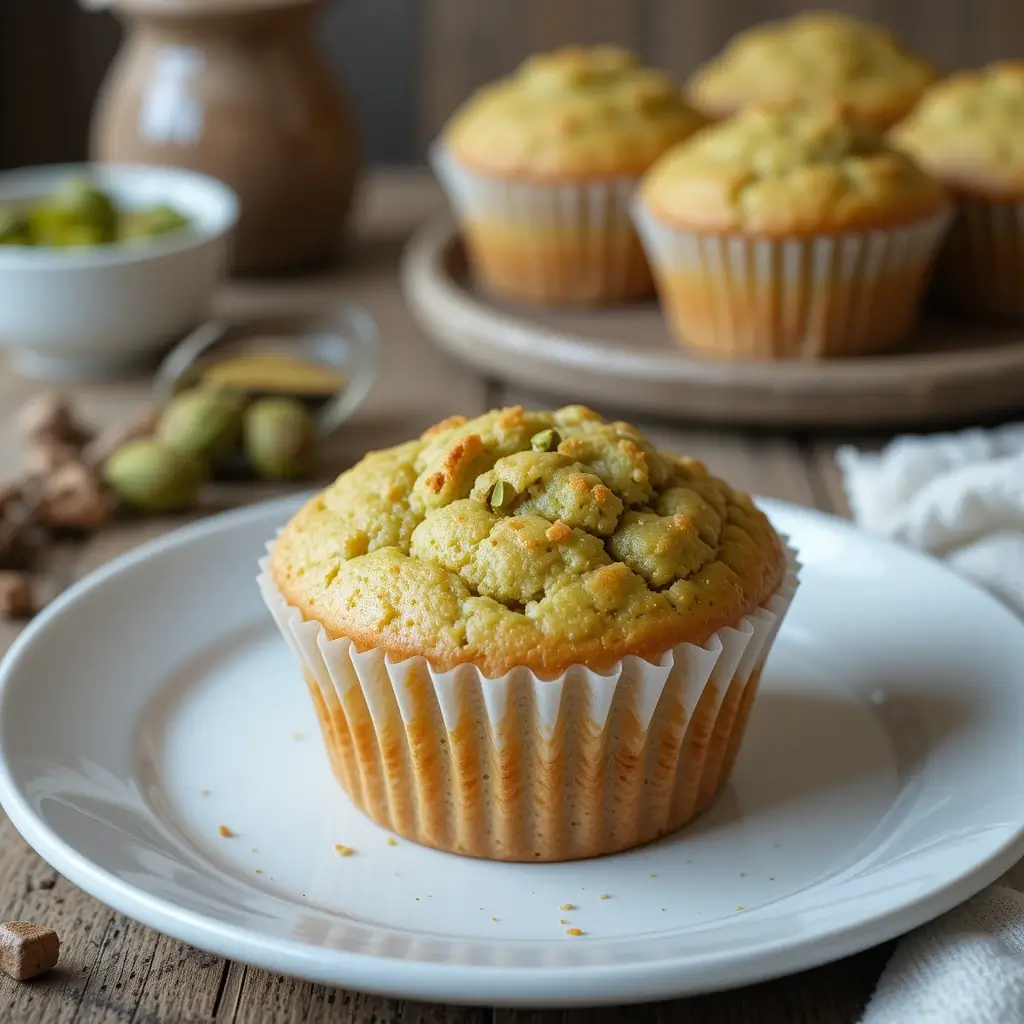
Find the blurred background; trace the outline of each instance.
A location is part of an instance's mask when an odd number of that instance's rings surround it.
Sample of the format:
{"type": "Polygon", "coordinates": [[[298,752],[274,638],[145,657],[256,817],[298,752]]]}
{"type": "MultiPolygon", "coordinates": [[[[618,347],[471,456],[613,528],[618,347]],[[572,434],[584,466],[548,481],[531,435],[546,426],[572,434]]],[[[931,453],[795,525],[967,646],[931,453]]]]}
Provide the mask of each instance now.
{"type": "MultiPolygon", "coordinates": [[[[565,43],[616,42],[635,49],[648,61],[682,77],[720,49],[733,33],[757,22],[818,6],[847,12],[887,25],[913,47],[948,71],[1024,53],[1024,2],[1020,0],[850,0],[810,5],[788,0],[334,0],[326,4],[318,28],[319,41],[358,113],[367,163],[415,162],[446,117],[475,87],[513,68],[526,54],[565,43]]],[[[0,5],[0,167],[82,159],[86,154],[90,110],[105,72],[120,44],[121,28],[111,14],[85,12],[75,0],[1,0],[0,5]]]]}

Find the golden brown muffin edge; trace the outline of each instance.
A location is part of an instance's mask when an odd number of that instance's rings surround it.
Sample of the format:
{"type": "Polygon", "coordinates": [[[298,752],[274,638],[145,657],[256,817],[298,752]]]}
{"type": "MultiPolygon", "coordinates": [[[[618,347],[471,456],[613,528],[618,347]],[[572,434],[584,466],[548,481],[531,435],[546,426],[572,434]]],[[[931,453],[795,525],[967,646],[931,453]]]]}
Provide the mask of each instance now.
{"type": "Polygon", "coordinates": [[[688,84],[688,95],[698,109],[715,118],[726,117],[752,104],[818,99],[840,103],[881,130],[905,116],[932,82],[938,78],[938,70],[925,59],[909,51],[891,32],[879,25],[834,11],[807,11],[791,17],[762,23],[736,35],[718,56],[699,68],[688,84]]]}
{"type": "Polygon", "coordinates": [[[735,623],[769,599],[785,577],[786,557],[779,537],[751,499],[710,474],[700,462],[659,452],[630,424],[606,421],[581,406],[530,413],[519,407],[496,410],[468,421],[458,417],[438,425],[418,440],[367,456],[311,501],[289,522],[272,548],[270,570],[286,601],[323,626],[330,637],[349,637],[359,649],[382,648],[397,660],[422,654],[438,671],[471,662],[490,678],[524,665],[543,677],[556,676],[575,663],[604,672],[628,654],[654,661],[680,642],[704,643],[718,628],[735,623]]]}
{"type": "Polygon", "coordinates": [[[635,176],[644,172],[665,150],[707,123],[705,118],[686,104],[681,91],[663,72],[642,66],[631,52],[614,46],[569,47],[529,58],[511,75],[479,90],[450,119],[441,136],[453,155],[466,166],[488,176],[551,183],[635,176]]]}
{"type": "Polygon", "coordinates": [[[979,70],[956,74],[933,86],[907,118],[892,130],[890,137],[894,145],[905,150],[955,193],[1000,201],[1024,199],[1024,61],[995,63],[979,70]]]}
{"type": "Polygon", "coordinates": [[[700,131],[665,154],[642,180],[640,190],[645,204],[658,219],[677,226],[702,231],[780,236],[881,229],[912,223],[940,213],[947,200],[942,187],[909,156],[889,145],[882,135],[838,104],[796,102],[749,107],[737,116],[700,131]]]}

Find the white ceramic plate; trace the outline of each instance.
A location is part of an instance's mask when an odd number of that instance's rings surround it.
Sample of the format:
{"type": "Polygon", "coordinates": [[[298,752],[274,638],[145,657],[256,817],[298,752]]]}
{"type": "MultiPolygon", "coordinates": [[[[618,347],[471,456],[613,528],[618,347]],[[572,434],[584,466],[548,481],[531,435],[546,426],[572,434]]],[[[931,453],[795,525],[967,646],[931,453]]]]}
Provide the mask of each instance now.
{"type": "Polygon", "coordinates": [[[219,954],[308,979],[394,995],[483,1004],[556,1005],[643,1001],[746,983],[849,954],[917,925],[974,893],[1023,854],[1024,627],[992,599],[931,562],[860,534],[836,520],[780,504],[765,503],[776,524],[791,535],[805,565],[802,586],[769,664],[731,790],[694,826],[651,847],[612,858],[560,865],[505,865],[467,860],[397,843],[351,808],[330,774],[304,686],[260,602],[253,577],[262,546],[295,507],[292,501],[237,512],[187,529],[133,552],[72,589],[29,626],[0,669],[0,798],[19,831],[55,868],[96,897],[157,929],[219,954]],[[339,857],[335,843],[356,851],[339,857]]]}

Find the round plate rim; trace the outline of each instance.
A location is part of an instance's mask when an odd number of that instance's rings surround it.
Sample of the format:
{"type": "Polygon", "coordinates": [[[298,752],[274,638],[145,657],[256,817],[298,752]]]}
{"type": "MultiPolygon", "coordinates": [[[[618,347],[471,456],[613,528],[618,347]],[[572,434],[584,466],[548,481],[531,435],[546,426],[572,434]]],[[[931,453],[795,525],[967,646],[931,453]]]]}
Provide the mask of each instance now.
{"type": "MultiPolygon", "coordinates": [[[[553,390],[548,374],[571,371],[599,380],[597,386],[582,377],[576,387],[591,400],[678,417],[699,421],[830,427],[937,423],[1021,409],[1021,404],[1005,386],[1008,375],[1018,384],[1024,383],[1024,328],[1020,340],[1000,345],[921,353],[905,352],[843,360],[735,362],[705,360],[670,347],[663,352],[645,351],[641,361],[626,347],[599,346],[578,333],[532,320],[527,305],[512,312],[489,304],[486,298],[461,286],[445,269],[446,253],[460,241],[456,222],[446,213],[423,224],[404,249],[401,270],[403,290],[412,313],[438,346],[485,373],[503,375],[525,386],[553,390]],[[854,392],[875,389],[862,403],[870,409],[800,406],[800,401],[822,396],[853,401],[854,392]],[[704,405],[686,400],[700,388],[745,399],[704,405]],[[621,392],[623,378],[654,389],[649,397],[634,400],[621,392]],[[934,396],[956,394],[956,408],[951,415],[934,396]],[[789,397],[786,409],[766,397],[781,390],[789,397]],[[670,385],[681,390],[671,399],[660,397],[657,389],[670,385]],[[993,384],[1003,399],[991,399],[993,384]]],[[[990,328],[974,325],[980,333],[990,328]]]]}
{"type": "MultiPolygon", "coordinates": [[[[314,947],[296,941],[271,938],[182,909],[170,900],[143,893],[83,856],[37,817],[20,791],[5,754],[0,747],[0,803],[21,836],[46,861],[79,888],[110,907],[158,931],[225,958],[302,979],[390,997],[472,1005],[536,1007],[593,1006],[663,1000],[749,984],[814,967],[882,943],[937,917],[993,882],[1024,855],[1024,823],[992,854],[915,898],[869,915],[857,924],[774,945],[769,953],[760,951],[716,965],[715,977],[705,983],[678,983],[679,960],[611,967],[606,965],[544,969],[424,963],[314,947]]],[[[51,628],[65,610],[112,576],[208,534],[233,530],[264,519],[283,522],[308,494],[259,503],[179,528],[125,553],[76,582],[27,626],[0,663],[0,716],[22,654],[51,628]]],[[[993,612],[1022,632],[1024,625],[986,591],[932,559],[881,538],[868,537],[873,544],[926,564],[989,603],[993,612]]],[[[757,498],[769,515],[775,510],[863,538],[867,536],[845,520],[788,502],[757,498]]]]}

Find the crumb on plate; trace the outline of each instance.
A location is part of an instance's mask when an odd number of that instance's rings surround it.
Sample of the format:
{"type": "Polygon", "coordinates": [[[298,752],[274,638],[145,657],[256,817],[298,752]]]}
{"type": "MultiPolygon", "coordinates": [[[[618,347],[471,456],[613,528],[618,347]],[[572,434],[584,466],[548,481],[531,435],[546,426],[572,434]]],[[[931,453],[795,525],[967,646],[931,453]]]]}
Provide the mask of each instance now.
{"type": "Polygon", "coordinates": [[[335,844],[333,848],[338,855],[344,857],[348,857],[354,854],[354,849],[343,844],[335,844]]]}
{"type": "Polygon", "coordinates": [[[230,828],[224,824],[220,824],[218,827],[218,832],[221,837],[226,838],[231,838],[235,837],[235,833],[230,828]]]}

